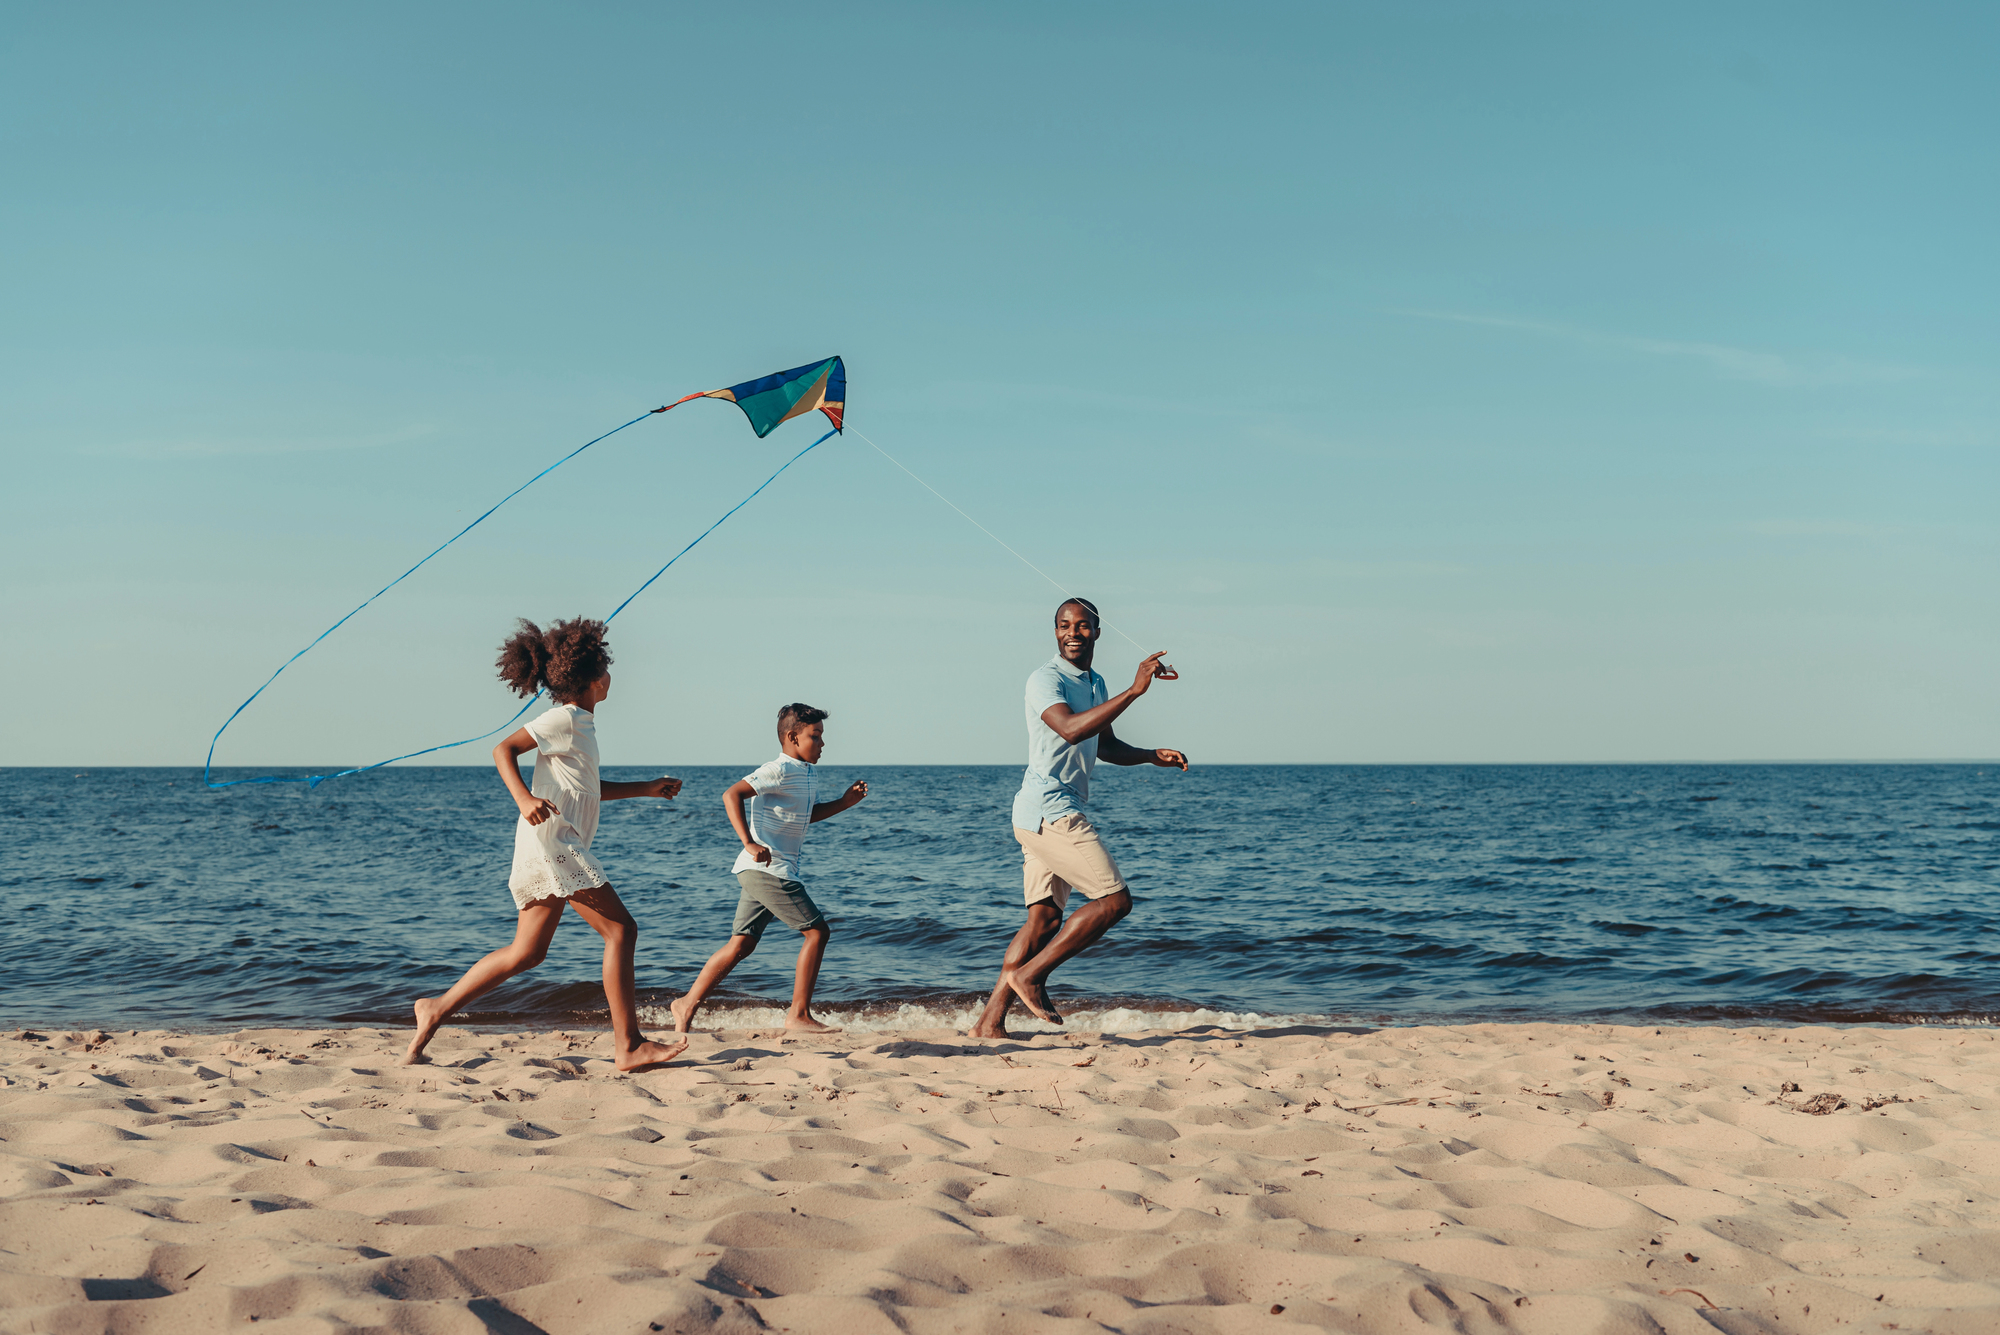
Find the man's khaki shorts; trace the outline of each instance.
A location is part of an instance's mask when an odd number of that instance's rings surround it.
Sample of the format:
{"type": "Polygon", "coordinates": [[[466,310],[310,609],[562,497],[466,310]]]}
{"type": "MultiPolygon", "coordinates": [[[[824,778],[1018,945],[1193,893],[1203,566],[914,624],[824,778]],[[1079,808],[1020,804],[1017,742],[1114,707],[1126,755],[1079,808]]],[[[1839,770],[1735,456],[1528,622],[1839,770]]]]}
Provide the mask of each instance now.
{"type": "Polygon", "coordinates": [[[1072,888],[1094,901],[1127,888],[1118,868],[1090,821],[1080,814],[1043,821],[1038,833],[1015,828],[1014,833],[1024,852],[1024,895],[1026,905],[1052,900],[1059,911],[1065,909],[1072,888]]]}

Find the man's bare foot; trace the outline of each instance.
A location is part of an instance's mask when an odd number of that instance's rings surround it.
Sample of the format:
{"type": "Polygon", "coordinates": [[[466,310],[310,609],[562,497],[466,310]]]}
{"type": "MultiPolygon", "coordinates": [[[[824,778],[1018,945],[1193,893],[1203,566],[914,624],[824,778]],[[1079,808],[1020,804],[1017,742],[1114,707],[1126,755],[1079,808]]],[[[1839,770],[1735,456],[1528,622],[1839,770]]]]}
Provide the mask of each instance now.
{"type": "Polygon", "coordinates": [[[692,1032],[693,1019],[697,1007],[688,1004],[688,998],[684,996],[670,1001],[669,1009],[675,1020],[675,1032],[680,1035],[686,1035],[692,1032]]]}
{"type": "Polygon", "coordinates": [[[1003,1023],[988,1024],[977,1024],[968,1031],[968,1036],[985,1039],[1010,1040],[1014,1037],[1005,1028],[1003,1023]]]}
{"type": "Polygon", "coordinates": [[[1057,1025],[1064,1024],[1063,1017],[1057,1011],[1043,984],[1022,979],[1012,970],[1003,970],[1000,977],[1029,1011],[1044,1022],[1057,1025]]]}
{"type": "Polygon", "coordinates": [[[689,1046],[686,1040],[670,1044],[664,1044],[647,1041],[642,1041],[629,1051],[618,1054],[615,1060],[616,1069],[621,1072],[628,1072],[666,1064],[681,1055],[689,1046]]]}
{"type": "Polygon", "coordinates": [[[421,998],[412,1003],[417,1029],[400,1063],[406,1065],[427,1063],[429,1059],[424,1054],[424,1049],[434,1037],[445,1016],[439,999],[421,998]]]}
{"type": "Polygon", "coordinates": [[[818,1034],[830,1034],[843,1032],[839,1027],[826,1024],[814,1018],[809,1014],[802,1018],[788,1015],[785,1022],[785,1029],[790,1032],[798,1032],[818,1034]]]}

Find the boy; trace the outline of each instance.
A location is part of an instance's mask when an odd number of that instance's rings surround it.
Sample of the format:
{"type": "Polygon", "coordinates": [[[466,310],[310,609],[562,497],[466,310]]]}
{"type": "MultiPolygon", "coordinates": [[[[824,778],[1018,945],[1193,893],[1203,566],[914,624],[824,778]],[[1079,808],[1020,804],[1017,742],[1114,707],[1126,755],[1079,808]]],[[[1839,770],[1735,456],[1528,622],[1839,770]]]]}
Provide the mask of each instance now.
{"type": "Polygon", "coordinates": [[[710,958],[686,995],[669,1003],[679,1035],[688,1033],[699,1005],[741,960],[750,956],[773,917],[802,933],[804,940],[797,960],[794,991],[785,1029],[819,1034],[840,1032],[810,1015],[811,999],[830,929],[800,880],[803,843],[808,825],[852,808],[867,795],[868,784],[857,780],[834,802],[815,802],[816,765],[824,749],[826,711],[795,702],[779,711],[777,729],[782,754],[727,789],[723,804],[743,847],[733,867],[742,891],[729,941],[710,958]]]}

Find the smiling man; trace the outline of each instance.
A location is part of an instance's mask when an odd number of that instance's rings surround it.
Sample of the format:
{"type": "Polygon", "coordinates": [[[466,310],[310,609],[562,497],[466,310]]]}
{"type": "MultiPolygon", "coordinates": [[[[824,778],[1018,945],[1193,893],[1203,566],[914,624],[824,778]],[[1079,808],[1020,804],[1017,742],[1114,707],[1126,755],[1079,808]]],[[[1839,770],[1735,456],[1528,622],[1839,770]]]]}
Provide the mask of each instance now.
{"type": "Polygon", "coordinates": [[[1176,680],[1177,674],[1156,652],[1141,662],[1131,687],[1113,697],[1091,664],[1101,625],[1097,608],[1085,599],[1070,599],[1055,611],[1056,655],[1030,675],[1025,695],[1030,760],[1013,807],[1014,834],[1023,851],[1027,920],[1009,945],[997,985],[971,1035],[1004,1039],[1007,1012],[1015,998],[1047,1023],[1063,1023],[1045,988],[1049,973],[1093,943],[1131,910],[1132,900],[1119,870],[1084,812],[1092,770],[1097,760],[1119,765],[1149,764],[1187,770],[1187,759],[1178,750],[1144,750],[1117,739],[1111,724],[1157,680],[1176,680]],[[1063,915],[1072,888],[1090,901],[1064,922],[1063,915]]]}

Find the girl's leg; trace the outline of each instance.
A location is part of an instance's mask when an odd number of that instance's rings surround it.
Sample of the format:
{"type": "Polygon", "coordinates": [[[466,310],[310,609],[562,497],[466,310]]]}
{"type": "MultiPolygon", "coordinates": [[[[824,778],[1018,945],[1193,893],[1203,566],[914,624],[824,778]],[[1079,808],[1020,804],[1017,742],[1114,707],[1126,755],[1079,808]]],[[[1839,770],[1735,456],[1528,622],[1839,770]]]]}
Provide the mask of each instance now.
{"type": "Polygon", "coordinates": [[[786,1030],[816,1033],[836,1033],[839,1029],[816,1020],[810,1013],[811,998],[831,930],[823,924],[802,931],[803,939],[796,966],[793,1000],[785,1024],[786,1030]]]}
{"type": "Polygon", "coordinates": [[[543,959],[563,912],[563,901],[556,897],[533,902],[520,910],[514,942],[483,957],[442,997],[417,999],[413,1006],[417,1028],[401,1064],[416,1064],[425,1060],[424,1049],[442,1023],[462,1006],[491,990],[503,981],[537,966],[543,959]]]}
{"type": "Polygon", "coordinates": [[[696,1011],[701,1003],[728,975],[730,971],[756,948],[757,938],[743,933],[730,937],[723,947],[711,956],[686,995],[671,1002],[669,1008],[675,1017],[677,1033],[685,1035],[690,1032],[696,1011]]]}
{"type": "Polygon", "coordinates": [[[604,939],[603,981],[612,1023],[617,1070],[626,1071],[667,1062],[686,1049],[686,1041],[670,1046],[645,1040],[636,1010],[634,967],[638,926],[611,886],[607,885],[573,894],[569,902],[604,939]]]}

